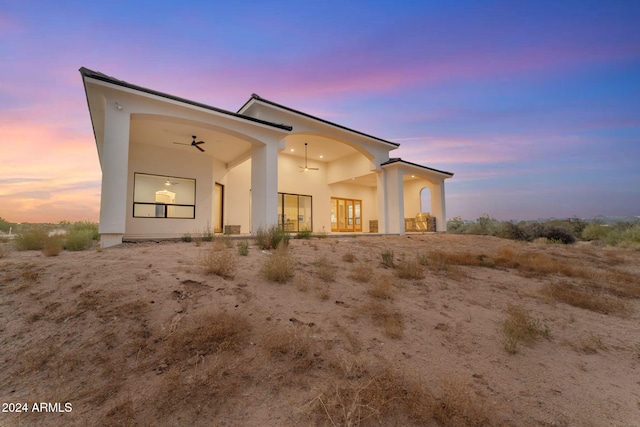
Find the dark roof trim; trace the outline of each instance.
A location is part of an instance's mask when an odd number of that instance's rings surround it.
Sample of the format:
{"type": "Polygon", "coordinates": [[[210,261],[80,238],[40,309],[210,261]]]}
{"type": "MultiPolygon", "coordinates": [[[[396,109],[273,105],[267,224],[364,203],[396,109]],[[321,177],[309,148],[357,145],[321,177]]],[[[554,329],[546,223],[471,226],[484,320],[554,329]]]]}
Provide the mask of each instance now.
{"type": "Polygon", "coordinates": [[[83,67],[82,66],[79,70],[83,78],[91,78],[123,87],[172,100],[213,111],[223,114],[265,125],[288,131],[292,131],[292,127],[287,125],[274,123],[258,119],[215,107],[193,101],[161,92],[135,85],[129,83],[83,67]]]}
{"type": "Polygon", "coordinates": [[[406,161],[400,158],[390,158],[388,161],[381,163],[381,166],[389,165],[395,163],[400,163],[405,164],[423,169],[434,172],[447,175],[451,178],[454,174],[450,172],[438,170],[433,168],[428,167],[418,164],[412,162],[406,161]]]}
{"type": "Polygon", "coordinates": [[[314,116],[277,103],[263,98],[256,94],[252,94],[250,99],[237,111],[241,111],[254,99],[294,113],[326,124],[351,132],[391,145],[398,148],[401,144],[392,142],[346,127],[314,116]]]}

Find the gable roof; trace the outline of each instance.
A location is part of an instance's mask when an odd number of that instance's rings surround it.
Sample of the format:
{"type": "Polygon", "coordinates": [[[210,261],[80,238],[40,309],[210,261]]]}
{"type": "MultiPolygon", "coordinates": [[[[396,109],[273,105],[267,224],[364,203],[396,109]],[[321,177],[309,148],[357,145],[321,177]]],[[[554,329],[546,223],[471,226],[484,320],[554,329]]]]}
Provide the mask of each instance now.
{"type": "Polygon", "coordinates": [[[82,66],[79,70],[83,78],[90,78],[119,86],[172,100],[210,110],[219,113],[235,117],[288,131],[292,130],[291,126],[269,122],[252,117],[208,105],[172,95],[129,83],[106,75],[100,72],[91,70],[82,66]]]}
{"type": "Polygon", "coordinates": [[[347,127],[303,112],[266,99],[254,93],[238,111],[239,114],[254,101],[259,101],[270,105],[293,113],[319,122],[332,126],[369,138],[388,144],[396,148],[400,146],[399,144],[355,130],[347,127]]]}
{"type": "Polygon", "coordinates": [[[398,163],[409,166],[414,167],[432,172],[434,172],[446,175],[451,178],[454,174],[453,173],[432,168],[415,163],[404,160],[400,158],[390,158],[389,160],[381,164],[381,166],[390,165],[396,163],[398,163]]]}

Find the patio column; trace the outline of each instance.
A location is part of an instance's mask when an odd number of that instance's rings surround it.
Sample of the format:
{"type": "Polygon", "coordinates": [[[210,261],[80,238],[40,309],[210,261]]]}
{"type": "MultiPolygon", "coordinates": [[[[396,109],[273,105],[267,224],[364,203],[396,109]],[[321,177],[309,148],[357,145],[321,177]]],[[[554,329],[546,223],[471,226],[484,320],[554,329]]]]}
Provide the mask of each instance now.
{"type": "Polygon", "coordinates": [[[399,167],[395,165],[384,167],[382,176],[385,199],[381,203],[385,205],[385,216],[383,233],[388,234],[398,234],[405,235],[404,218],[404,194],[403,175],[399,167]]]}
{"type": "Polygon", "coordinates": [[[444,180],[440,180],[437,184],[432,187],[431,196],[431,209],[433,214],[436,218],[436,232],[446,232],[447,230],[446,220],[445,197],[445,184],[444,180]]]}
{"type": "Polygon", "coordinates": [[[278,224],[277,209],[278,175],[278,142],[273,139],[262,144],[253,146],[251,156],[251,233],[255,235],[259,228],[268,228],[278,224]]]}
{"type": "Polygon", "coordinates": [[[122,237],[125,232],[127,209],[126,203],[127,199],[128,167],[130,115],[124,107],[112,100],[107,100],[105,107],[105,116],[102,161],[102,173],[101,202],[99,230],[101,237],[101,246],[105,248],[122,243],[122,237]]]}

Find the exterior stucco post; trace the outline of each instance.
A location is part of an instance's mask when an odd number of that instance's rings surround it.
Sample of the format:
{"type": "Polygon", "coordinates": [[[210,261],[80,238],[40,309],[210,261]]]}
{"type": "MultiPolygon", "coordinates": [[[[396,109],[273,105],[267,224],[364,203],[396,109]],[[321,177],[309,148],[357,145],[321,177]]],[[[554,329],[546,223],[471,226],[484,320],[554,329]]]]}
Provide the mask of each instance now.
{"type": "Polygon", "coordinates": [[[398,167],[392,166],[385,169],[383,174],[386,199],[383,203],[386,204],[386,221],[384,233],[389,234],[405,234],[404,219],[404,194],[403,175],[398,167]]]}
{"type": "Polygon", "coordinates": [[[259,228],[268,228],[278,224],[277,209],[278,175],[278,141],[267,141],[262,145],[254,145],[252,149],[251,160],[251,233],[255,235],[259,228]]]}
{"type": "Polygon", "coordinates": [[[438,184],[434,186],[431,194],[432,200],[432,211],[436,219],[436,232],[446,232],[447,230],[446,220],[445,197],[445,183],[442,179],[438,184]]]}
{"type": "Polygon", "coordinates": [[[386,234],[387,228],[387,209],[386,196],[387,192],[386,189],[385,170],[383,169],[376,172],[377,188],[377,203],[378,225],[378,233],[386,234]]]}
{"type": "Polygon", "coordinates": [[[105,111],[105,118],[102,160],[102,175],[101,202],[99,231],[101,235],[101,247],[107,247],[122,243],[122,237],[125,232],[127,209],[126,202],[127,196],[130,114],[123,109],[118,109],[115,102],[107,101],[105,111]]]}

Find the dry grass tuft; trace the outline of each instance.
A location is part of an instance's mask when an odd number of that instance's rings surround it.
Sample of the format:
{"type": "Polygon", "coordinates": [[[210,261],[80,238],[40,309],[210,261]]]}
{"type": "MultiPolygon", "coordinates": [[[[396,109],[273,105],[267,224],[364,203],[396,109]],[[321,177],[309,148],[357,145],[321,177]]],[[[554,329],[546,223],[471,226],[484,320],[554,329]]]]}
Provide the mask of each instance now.
{"type": "Polygon", "coordinates": [[[408,260],[402,259],[396,266],[395,272],[398,277],[404,279],[420,279],[424,278],[423,268],[417,260],[408,260]]]}
{"type": "Polygon", "coordinates": [[[294,271],[295,263],[288,249],[288,246],[282,244],[270,255],[268,255],[261,269],[262,272],[268,280],[282,283],[286,282],[294,276],[294,271]]]}
{"type": "Polygon", "coordinates": [[[226,278],[233,278],[236,270],[236,259],[233,253],[220,246],[222,245],[212,244],[210,247],[202,251],[198,260],[198,263],[203,269],[206,274],[212,274],[226,278]]]}
{"type": "Polygon", "coordinates": [[[203,356],[224,351],[237,351],[248,341],[248,337],[251,331],[251,326],[247,319],[238,315],[221,312],[196,315],[184,318],[172,328],[172,332],[166,339],[166,347],[167,353],[165,357],[169,360],[179,360],[197,356],[203,356]]]}
{"type": "Polygon", "coordinates": [[[349,277],[359,282],[365,283],[370,281],[373,275],[373,270],[371,266],[367,263],[360,263],[352,268],[351,273],[349,277]]]}
{"type": "Polygon", "coordinates": [[[345,262],[353,263],[356,259],[356,256],[350,251],[346,253],[345,253],[342,258],[345,262]]]}
{"type": "Polygon", "coordinates": [[[294,327],[284,330],[275,330],[264,338],[264,342],[263,349],[271,358],[282,361],[286,361],[289,366],[289,370],[298,373],[306,371],[312,367],[314,363],[314,356],[312,350],[313,341],[310,336],[308,329],[294,327]]]}
{"type": "Polygon", "coordinates": [[[62,252],[63,248],[63,242],[61,236],[49,236],[46,240],[42,249],[42,253],[46,256],[58,256],[62,252]]]}
{"type": "Polygon", "coordinates": [[[404,334],[404,323],[402,314],[398,310],[392,309],[389,305],[376,301],[371,301],[361,306],[356,309],[356,315],[362,315],[370,318],[376,326],[382,327],[384,333],[388,338],[398,339],[402,338],[404,334]]]}
{"type": "Polygon", "coordinates": [[[0,259],[3,258],[8,257],[11,252],[10,248],[9,246],[2,243],[0,243],[0,259]]]}
{"type": "Polygon", "coordinates": [[[483,404],[470,386],[464,380],[447,377],[442,380],[440,387],[440,396],[435,405],[433,405],[434,411],[434,417],[441,425],[450,426],[482,426],[495,425],[492,419],[494,417],[488,406],[483,404]]]}
{"type": "Polygon", "coordinates": [[[624,301],[617,297],[607,294],[605,291],[572,284],[563,280],[562,282],[545,284],[541,290],[542,295],[556,301],[564,303],[577,307],[606,314],[610,313],[625,314],[629,313],[629,305],[624,301]]]}
{"type": "Polygon", "coordinates": [[[407,381],[387,369],[377,374],[371,376],[365,368],[361,375],[349,380],[334,380],[331,385],[309,402],[305,409],[316,425],[323,425],[327,424],[335,426],[383,425],[400,425],[413,422],[424,423],[431,419],[433,404],[433,398],[425,387],[414,381],[407,381]]]}
{"type": "Polygon", "coordinates": [[[335,265],[328,261],[326,257],[323,256],[314,263],[315,269],[315,273],[319,278],[325,282],[331,282],[335,280],[336,273],[337,269],[335,265]]]}
{"type": "Polygon", "coordinates": [[[370,295],[375,298],[383,299],[387,299],[391,300],[394,299],[393,284],[393,280],[391,276],[387,275],[382,275],[373,283],[367,292],[370,295]]]}
{"type": "Polygon", "coordinates": [[[550,330],[546,324],[532,317],[527,310],[520,306],[510,305],[507,310],[507,317],[503,324],[503,344],[506,351],[513,354],[517,353],[520,342],[531,343],[542,337],[548,338],[550,335],[550,330]]]}

